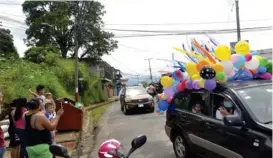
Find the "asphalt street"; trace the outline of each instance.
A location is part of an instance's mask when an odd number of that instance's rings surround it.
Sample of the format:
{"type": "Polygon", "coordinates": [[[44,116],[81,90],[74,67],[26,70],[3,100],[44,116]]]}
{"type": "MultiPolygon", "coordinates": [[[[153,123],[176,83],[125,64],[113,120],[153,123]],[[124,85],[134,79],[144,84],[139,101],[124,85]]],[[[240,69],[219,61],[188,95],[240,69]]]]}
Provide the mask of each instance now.
{"type": "Polygon", "coordinates": [[[114,138],[120,141],[123,145],[125,149],[125,152],[129,151],[131,146],[131,142],[133,138],[139,135],[147,135],[147,140],[146,144],[139,149],[134,152],[131,156],[133,158],[175,158],[175,155],[173,151],[172,144],[168,138],[165,133],[164,127],[165,121],[165,115],[158,115],[155,113],[150,113],[139,111],[133,113],[128,115],[124,115],[121,111],[119,102],[115,102],[108,108],[101,118],[99,122],[99,132],[96,138],[95,146],[93,151],[91,154],[91,158],[97,158],[98,149],[101,143],[108,139],[114,138]]]}

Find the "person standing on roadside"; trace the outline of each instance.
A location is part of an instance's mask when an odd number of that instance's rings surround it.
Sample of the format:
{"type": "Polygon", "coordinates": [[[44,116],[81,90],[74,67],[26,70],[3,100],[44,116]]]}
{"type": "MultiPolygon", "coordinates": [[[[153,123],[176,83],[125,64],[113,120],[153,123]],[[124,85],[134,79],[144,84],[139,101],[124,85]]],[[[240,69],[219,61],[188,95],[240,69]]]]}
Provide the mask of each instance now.
{"type": "Polygon", "coordinates": [[[46,98],[44,94],[46,93],[44,92],[45,86],[40,84],[40,86],[39,84],[36,88],[36,93],[35,93],[30,89],[29,88],[29,92],[37,98],[40,98],[42,101],[42,109],[40,109],[44,112],[45,112],[45,108],[46,98]]]}
{"type": "Polygon", "coordinates": [[[28,153],[29,158],[52,158],[53,156],[50,151],[49,148],[52,143],[52,140],[50,131],[51,131],[55,130],[60,118],[63,114],[64,112],[62,108],[57,112],[56,117],[54,120],[50,121],[46,118],[44,113],[42,112],[41,111],[42,104],[42,100],[38,98],[35,98],[28,102],[29,111],[25,114],[25,122],[26,138],[27,140],[26,145],[26,149],[28,153]]]}
{"type": "Polygon", "coordinates": [[[12,115],[14,119],[15,127],[15,133],[19,136],[20,140],[20,158],[27,158],[28,156],[27,157],[26,147],[25,130],[24,115],[27,111],[26,105],[27,101],[27,99],[22,97],[20,98],[18,98],[15,102],[16,108],[13,114],[12,115]]]}
{"type": "Polygon", "coordinates": [[[0,125],[0,158],[4,158],[4,154],[6,149],[5,143],[4,132],[2,128],[1,127],[0,125]]]}
{"type": "Polygon", "coordinates": [[[11,109],[9,113],[9,124],[8,131],[10,139],[9,146],[9,147],[11,150],[11,158],[20,158],[20,140],[19,136],[15,133],[15,126],[14,119],[12,115],[13,114],[15,113],[16,102],[16,98],[15,101],[14,99],[10,105],[11,109]]]}

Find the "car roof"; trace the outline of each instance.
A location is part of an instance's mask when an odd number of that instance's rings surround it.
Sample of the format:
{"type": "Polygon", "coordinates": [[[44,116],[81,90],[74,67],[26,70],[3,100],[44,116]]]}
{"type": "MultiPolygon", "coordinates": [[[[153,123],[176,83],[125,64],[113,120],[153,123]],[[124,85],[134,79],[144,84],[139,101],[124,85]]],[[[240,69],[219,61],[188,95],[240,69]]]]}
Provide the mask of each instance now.
{"type": "Polygon", "coordinates": [[[271,84],[272,86],[272,81],[270,80],[251,80],[249,81],[236,81],[228,82],[226,86],[227,88],[236,90],[239,89],[251,87],[255,87],[263,85],[269,85],[271,84]]]}

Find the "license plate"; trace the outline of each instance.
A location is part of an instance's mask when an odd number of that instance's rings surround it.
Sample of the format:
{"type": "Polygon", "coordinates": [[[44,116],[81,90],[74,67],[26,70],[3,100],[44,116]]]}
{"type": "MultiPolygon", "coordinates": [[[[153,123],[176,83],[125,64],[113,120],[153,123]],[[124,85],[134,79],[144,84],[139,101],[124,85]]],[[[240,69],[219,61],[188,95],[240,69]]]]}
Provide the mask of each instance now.
{"type": "Polygon", "coordinates": [[[144,107],[144,105],[143,104],[139,104],[138,107],[144,107]]]}

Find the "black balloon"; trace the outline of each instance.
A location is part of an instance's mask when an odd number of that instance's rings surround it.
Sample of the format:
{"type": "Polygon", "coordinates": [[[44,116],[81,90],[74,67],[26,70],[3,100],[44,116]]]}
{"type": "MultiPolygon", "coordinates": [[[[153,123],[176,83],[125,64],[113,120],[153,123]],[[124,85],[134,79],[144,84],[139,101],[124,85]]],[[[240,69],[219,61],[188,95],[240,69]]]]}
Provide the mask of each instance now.
{"type": "Polygon", "coordinates": [[[215,70],[211,67],[209,66],[205,66],[201,69],[200,74],[200,76],[204,79],[213,79],[214,78],[216,74],[215,70]]]}

